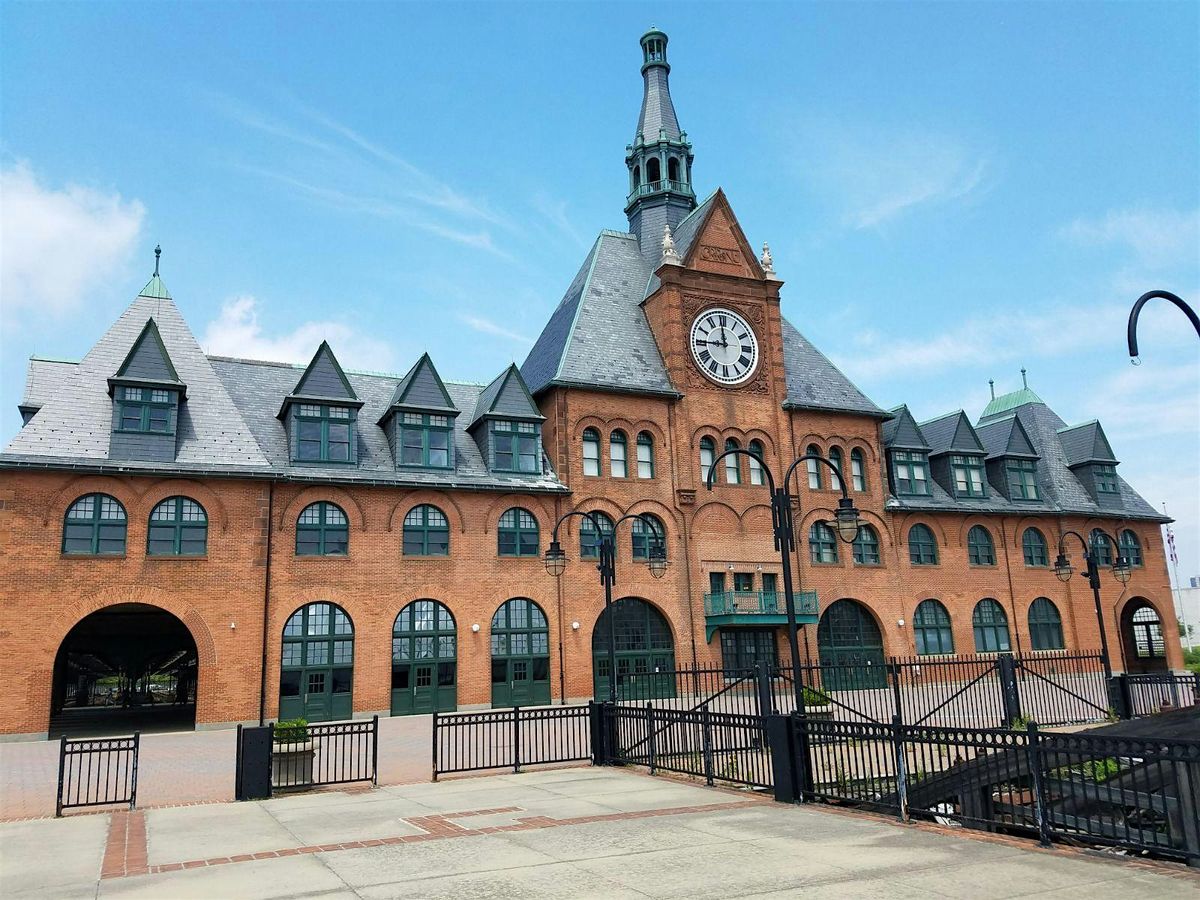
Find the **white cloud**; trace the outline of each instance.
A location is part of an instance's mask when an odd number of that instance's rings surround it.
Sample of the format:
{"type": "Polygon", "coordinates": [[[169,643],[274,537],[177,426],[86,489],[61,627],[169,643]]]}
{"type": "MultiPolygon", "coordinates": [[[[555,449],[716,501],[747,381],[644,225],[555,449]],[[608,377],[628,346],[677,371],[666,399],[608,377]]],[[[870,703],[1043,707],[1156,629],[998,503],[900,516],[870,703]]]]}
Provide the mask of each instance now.
{"type": "Polygon", "coordinates": [[[1138,208],[1112,211],[1097,219],[1077,218],[1059,231],[1061,236],[1078,244],[1104,246],[1123,245],[1132,251],[1137,260],[1144,265],[1156,267],[1179,265],[1195,265],[1200,257],[1200,210],[1185,211],[1165,209],[1138,208]]]}
{"type": "Polygon", "coordinates": [[[523,343],[530,344],[534,342],[528,337],[510,330],[484,317],[461,313],[456,317],[469,327],[477,331],[523,343]]]}
{"type": "Polygon", "coordinates": [[[305,321],[288,332],[276,335],[267,335],[258,321],[258,302],[253,296],[241,295],[223,303],[217,318],[208,323],[201,340],[202,345],[208,354],[255,359],[308,364],[322,340],[327,340],[340,360],[353,361],[352,368],[390,372],[395,367],[393,348],[385,342],[362,334],[352,327],[343,323],[328,321],[305,321]]]}
{"type": "Polygon", "coordinates": [[[113,277],[128,262],[139,237],[145,216],[145,208],[137,199],[126,200],[119,194],[74,184],[52,189],[39,181],[28,163],[21,161],[0,170],[0,288],[6,317],[35,312],[39,316],[61,318],[79,306],[95,285],[113,277]]]}

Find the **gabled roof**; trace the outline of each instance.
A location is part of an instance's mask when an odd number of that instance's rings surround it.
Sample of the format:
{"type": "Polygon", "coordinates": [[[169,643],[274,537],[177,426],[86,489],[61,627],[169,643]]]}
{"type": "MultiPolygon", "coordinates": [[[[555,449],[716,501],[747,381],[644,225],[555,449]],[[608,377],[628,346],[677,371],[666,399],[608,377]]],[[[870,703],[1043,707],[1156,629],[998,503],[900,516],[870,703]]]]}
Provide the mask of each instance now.
{"type": "Polygon", "coordinates": [[[486,417],[503,418],[513,418],[541,421],[545,418],[540,412],[515,364],[512,364],[499,376],[483,389],[477,400],[472,418],[467,428],[473,427],[486,417]]]}
{"type": "Polygon", "coordinates": [[[980,424],[977,433],[985,449],[989,460],[1004,457],[1011,457],[1037,459],[1039,455],[1019,417],[1015,413],[980,424]]]}
{"type": "Polygon", "coordinates": [[[177,372],[164,345],[155,320],[150,317],[115,374],[113,378],[130,381],[143,381],[157,383],[172,383],[182,386],[177,372]]]}
{"type": "Polygon", "coordinates": [[[460,412],[455,406],[427,351],[420,358],[398,383],[381,422],[397,408],[434,412],[446,415],[456,415],[460,412]]]}
{"type": "Polygon", "coordinates": [[[919,424],[921,433],[929,444],[931,457],[947,453],[976,454],[983,454],[985,450],[964,411],[960,410],[919,424]]]}
{"type": "Polygon", "coordinates": [[[1068,466],[1072,467],[1089,463],[1116,464],[1117,460],[1099,422],[1095,420],[1076,426],[1059,429],[1057,433],[1063,446],[1068,466]]]}
{"type": "Polygon", "coordinates": [[[303,374],[291,392],[291,397],[298,398],[333,399],[357,401],[358,398],[328,343],[324,339],[303,374]]]}
{"type": "Polygon", "coordinates": [[[893,449],[927,451],[931,449],[915,419],[906,405],[902,405],[891,410],[893,418],[883,424],[883,432],[884,446],[888,449],[893,449]]]}

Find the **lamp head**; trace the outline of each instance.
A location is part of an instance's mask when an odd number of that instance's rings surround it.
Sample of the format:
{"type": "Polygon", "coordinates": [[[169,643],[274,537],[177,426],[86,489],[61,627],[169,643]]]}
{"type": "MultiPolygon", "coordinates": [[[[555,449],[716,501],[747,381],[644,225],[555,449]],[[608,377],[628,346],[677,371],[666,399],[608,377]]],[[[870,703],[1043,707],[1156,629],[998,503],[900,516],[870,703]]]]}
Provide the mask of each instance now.
{"type": "Polygon", "coordinates": [[[659,579],[665,575],[667,568],[667,562],[665,549],[660,543],[656,543],[650,547],[648,566],[651,574],[654,578],[659,579]]]}
{"type": "Polygon", "coordinates": [[[1125,556],[1118,556],[1115,561],[1112,567],[1112,572],[1115,578],[1123,584],[1128,584],[1132,575],[1132,567],[1129,558],[1125,556]]]}
{"type": "Polygon", "coordinates": [[[560,544],[557,540],[553,540],[547,550],[544,558],[546,571],[551,575],[555,577],[561,576],[565,570],[567,557],[560,544]]]}
{"type": "Polygon", "coordinates": [[[1054,564],[1053,570],[1057,578],[1064,583],[1069,582],[1073,572],[1073,568],[1064,553],[1059,553],[1054,564]]]}
{"type": "Polygon", "coordinates": [[[837,509],[835,513],[836,528],[840,538],[846,543],[853,543],[857,536],[860,526],[860,516],[851,499],[845,497],[839,500],[837,509]]]}

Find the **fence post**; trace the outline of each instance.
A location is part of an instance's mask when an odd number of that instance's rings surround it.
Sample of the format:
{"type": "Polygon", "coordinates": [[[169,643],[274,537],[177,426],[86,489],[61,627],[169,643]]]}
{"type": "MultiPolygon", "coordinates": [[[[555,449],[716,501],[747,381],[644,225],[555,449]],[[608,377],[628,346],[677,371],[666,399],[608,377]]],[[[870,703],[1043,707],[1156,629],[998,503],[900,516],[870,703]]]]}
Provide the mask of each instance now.
{"type": "Polygon", "coordinates": [[[903,715],[902,694],[900,682],[902,670],[901,664],[893,659],[888,668],[892,679],[892,683],[894,702],[894,713],[893,724],[899,723],[903,723],[903,715]]]}
{"type": "Polygon", "coordinates": [[[374,786],[378,786],[378,738],[379,734],[378,727],[379,717],[376,713],[373,717],[372,734],[372,782],[374,786]]]}
{"type": "Polygon", "coordinates": [[[901,716],[897,713],[892,720],[892,740],[896,771],[897,796],[899,807],[899,817],[902,822],[908,822],[907,781],[906,760],[904,742],[904,727],[901,716]]]}
{"type": "Polygon", "coordinates": [[[789,715],[775,714],[764,718],[764,722],[768,745],[771,755],[771,767],[774,792],[774,798],[777,802],[792,803],[798,802],[799,796],[797,784],[793,717],[789,715]]]}
{"type": "Polygon", "coordinates": [[[1187,853],[1187,865],[1191,867],[1200,867],[1200,762],[1176,761],[1172,766],[1174,771],[1179,808],[1180,831],[1184,848],[1187,853]]]}
{"type": "Polygon", "coordinates": [[[138,777],[138,769],[140,742],[140,731],[135,731],[133,737],[132,760],[132,781],[130,803],[130,810],[135,808],[136,804],[138,777]]]}
{"type": "Polygon", "coordinates": [[[520,749],[520,716],[521,708],[517,706],[513,708],[513,742],[514,764],[514,773],[519,773],[521,760],[520,749]]]}
{"type": "Polygon", "coordinates": [[[1027,741],[1027,763],[1031,777],[1035,814],[1038,828],[1040,844],[1044,847],[1051,847],[1051,833],[1049,817],[1046,803],[1043,756],[1038,728],[1036,722],[1029,722],[1026,729],[1027,741]]]}
{"type": "Polygon", "coordinates": [[[61,817],[63,805],[63,793],[65,781],[66,750],[67,742],[67,738],[64,734],[60,739],[60,754],[56,800],[56,810],[55,817],[61,817]]]}
{"type": "Polygon", "coordinates": [[[647,726],[649,749],[649,768],[650,774],[656,774],[656,737],[654,708],[652,703],[647,702],[645,707],[646,713],[647,726]]]}
{"type": "Polygon", "coordinates": [[[1132,688],[1127,673],[1122,672],[1113,676],[1109,683],[1108,690],[1109,701],[1118,717],[1122,719],[1130,719],[1135,717],[1135,710],[1132,695],[1132,688]]]}
{"type": "Polygon", "coordinates": [[[1014,658],[1011,653],[1003,653],[997,657],[997,669],[1001,687],[1004,720],[1000,724],[1001,728],[1010,728],[1012,723],[1022,717],[1020,701],[1016,676],[1016,667],[1014,658]]]}
{"type": "Polygon", "coordinates": [[[754,667],[754,676],[756,685],[758,702],[758,715],[763,718],[774,713],[773,703],[773,696],[769,674],[766,665],[757,662],[754,667]]]}
{"type": "Polygon", "coordinates": [[[711,722],[708,704],[704,703],[701,707],[701,718],[704,771],[707,785],[711,787],[714,783],[714,766],[711,736],[711,722]]]}
{"type": "Polygon", "coordinates": [[[439,718],[439,714],[436,710],[433,714],[432,727],[432,782],[438,781],[439,767],[438,740],[439,718]]]}

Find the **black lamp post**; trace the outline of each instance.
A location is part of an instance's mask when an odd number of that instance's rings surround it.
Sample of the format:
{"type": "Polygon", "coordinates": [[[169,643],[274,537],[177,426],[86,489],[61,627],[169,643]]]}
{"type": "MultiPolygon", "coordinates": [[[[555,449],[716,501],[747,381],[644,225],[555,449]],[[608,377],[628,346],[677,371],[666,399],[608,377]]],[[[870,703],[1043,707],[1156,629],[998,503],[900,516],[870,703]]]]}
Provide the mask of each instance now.
{"type": "Polygon", "coordinates": [[[829,467],[835,474],[842,493],[835,515],[836,529],[840,539],[846,543],[852,543],[857,536],[860,524],[860,515],[849,496],[841,471],[828,459],[816,454],[807,454],[798,458],[790,465],[778,487],[769,467],[759,454],[742,448],[732,448],[724,451],[713,460],[706,478],[706,489],[712,490],[719,461],[728,456],[744,455],[758,462],[765,474],[771,497],[772,522],[775,546],[781,557],[786,612],[788,624],[788,637],[797,712],[803,714],[805,709],[802,682],[800,678],[796,612],[790,560],[790,554],[796,550],[793,512],[788,487],[793,474],[801,463],[814,460],[829,467]]]}
{"type": "Polygon", "coordinates": [[[1086,568],[1081,576],[1087,578],[1093,593],[1095,609],[1100,634],[1101,648],[1106,677],[1111,680],[1112,674],[1106,631],[1100,598],[1100,568],[1097,550],[1095,546],[1096,538],[1102,537],[1112,548],[1114,562],[1111,569],[1114,577],[1124,585],[1128,583],[1133,572],[1129,558],[1119,555],[1118,543],[1106,532],[1101,529],[1094,529],[1092,545],[1077,531],[1068,530],[1060,537],[1057,556],[1053,569],[1056,576],[1064,583],[1068,583],[1074,571],[1065,552],[1065,539],[1070,535],[1078,539],[1083,549],[1086,568]]]}
{"type": "Polygon", "coordinates": [[[591,522],[597,533],[599,558],[597,567],[605,594],[605,611],[608,616],[609,636],[608,656],[609,666],[609,703],[615,703],[617,698],[616,687],[617,678],[615,652],[615,617],[611,612],[616,556],[615,535],[618,526],[627,519],[640,519],[649,529],[653,537],[648,546],[648,567],[653,578],[661,578],[666,574],[667,564],[664,542],[666,537],[660,530],[660,525],[650,516],[643,514],[626,514],[612,524],[611,530],[607,531],[602,527],[602,521],[591,512],[571,511],[563,515],[554,526],[551,543],[544,557],[547,572],[554,577],[560,577],[565,570],[568,558],[558,539],[558,531],[563,522],[576,515],[591,522]]]}
{"type": "Polygon", "coordinates": [[[1167,300],[1179,308],[1188,318],[1200,337],[1200,316],[1184,301],[1178,296],[1168,291],[1162,290],[1155,290],[1143,294],[1135,303],[1131,310],[1127,325],[1127,336],[1128,352],[1131,359],[1136,365],[1139,361],[1139,356],[1137,338],[1137,324],[1142,309],[1149,300],[1159,298],[1167,300]]]}

